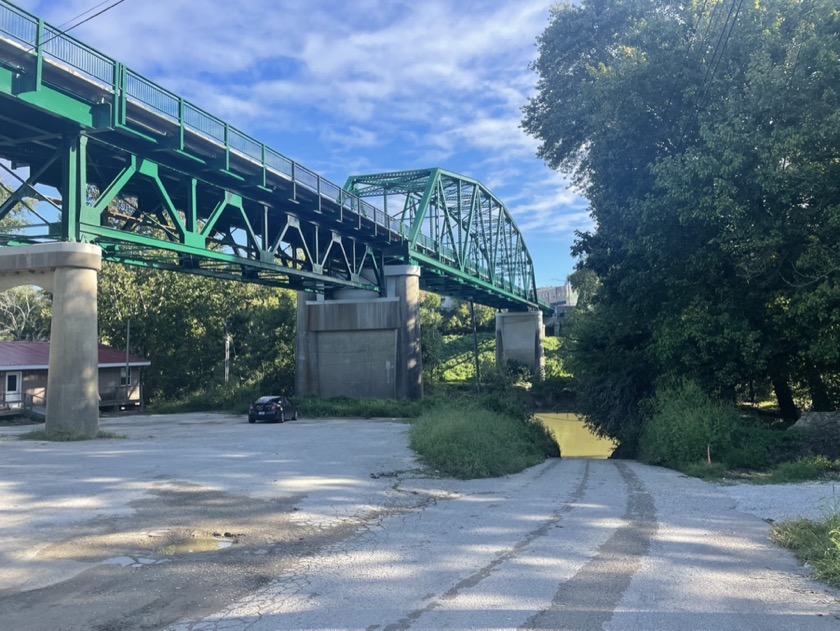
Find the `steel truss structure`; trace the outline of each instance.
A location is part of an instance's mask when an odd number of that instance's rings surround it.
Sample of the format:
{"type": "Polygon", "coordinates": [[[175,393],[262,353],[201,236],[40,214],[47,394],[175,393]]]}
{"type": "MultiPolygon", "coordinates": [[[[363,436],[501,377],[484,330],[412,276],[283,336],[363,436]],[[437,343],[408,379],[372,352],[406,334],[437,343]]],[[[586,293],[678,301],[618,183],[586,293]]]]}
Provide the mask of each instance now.
{"type": "Polygon", "coordinates": [[[538,308],[531,260],[522,238],[504,206],[477,182],[438,170],[351,178],[343,189],[6,0],[0,0],[0,157],[30,170],[0,206],[0,247],[52,241],[83,241],[101,245],[106,260],[319,292],[345,287],[383,291],[382,265],[393,262],[414,262],[423,265],[426,288],[493,306],[518,310],[538,308]],[[406,197],[403,206],[391,217],[387,203],[395,193],[406,197]],[[364,200],[378,190],[384,206],[378,207],[364,200]],[[44,186],[57,190],[58,200],[44,195],[44,186]]]}
{"type": "Polygon", "coordinates": [[[523,238],[505,205],[480,183],[472,179],[437,168],[370,175],[350,176],[344,189],[362,198],[378,198],[386,212],[408,227],[407,239],[388,248],[385,254],[385,261],[409,261],[422,265],[421,287],[437,293],[461,298],[500,308],[525,309],[546,308],[538,302],[532,260],[523,238]]]}

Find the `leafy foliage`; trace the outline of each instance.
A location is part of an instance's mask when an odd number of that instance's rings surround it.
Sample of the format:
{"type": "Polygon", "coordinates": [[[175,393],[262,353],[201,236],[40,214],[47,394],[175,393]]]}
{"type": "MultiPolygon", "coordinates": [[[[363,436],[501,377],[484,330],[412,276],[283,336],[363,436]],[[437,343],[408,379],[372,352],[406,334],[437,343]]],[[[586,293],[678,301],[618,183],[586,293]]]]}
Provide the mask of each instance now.
{"type": "Polygon", "coordinates": [[[739,419],[737,409],[732,406],[712,399],[694,382],[685,382],[678,385],[661,388],[651,403],[652,414],[644,426],[640,442],[639,457],[643,462],[677,468],[700,461],[707,457],[707,447],[717,460],[723,460],[730,449],[739,419]]]}
{"type": "Polygon", "coordinates": [[[639,446],[639,457],[642,461],[696,473],[694,466],[711,456],[712,462],[728,469],[744,469],[761,470],[795,458],[799,445],[798,437],[793,433],[768,428],[750,418],[745,418],[734,404],[711,397],[695,381],[682,381],[660,387],[655,396],[643,406],[649,416],[643,425],[639,446]]]}
{"type": "Polygon", "coordinates": [[[323,399],[309,396],[296,399],[294,400],[304,418],[323,417],[382,418],[417,418],[421,413],[421,406],[420,402],[388,400],[368,400],[352,399],[348,397],[337,397],[329,399],[323,399]]]}
{"type": "Polygon", "coordinates": [[[294,385],[295,295],[289,291],[144,268],[133,268],[105,263],[100,274],[99,299],[99,331],[104,342],[119,348],[124,348],[130,320],[130,348],[132,353],[149,358],[152,365],[145,373],[146,396],[153,399],[185,400],[201,398],[236,406],[241,398],[230,389],[245,388],[247,398],[259,391],[291,395],[294,385]],[[224,386],[225,337],[231,335],[231,372],[228,387],[224,386]]]}
{"type": "Polygon", "coordinates": [[[51,316],[51,300],[46,292],[27,286],[23,286],[10,289],[4,292],[0,292],[0,341],[43,341],[49,339],[51,316]]]}
{"type": "Polygon", "coordinates": [[[764,481],[772,484],[795,483],[806,481],[824,479],[828,476],[834,475],[836,480],[836,474],[840,473],[840,460],[832,460],[819,456],[812,456],[784,463],[779,464],[764,481]]]}
{"type": "MultiPolygon", "coordinates": [[[[84,434],[70,429],[62,428],[50,430],[40,429],[25,433],[18,436],[18,440],[26,440],[56,442],[74,442],[90,440],[90,438],[84,434]]],[[[125,438],[125,436],[111,432],[103,431],[99,431],[94,438],[99,439],[118,439],[125,438]]]]}
{"type": "Polygon", "coordinates": [[[666,0],[586,0],[553,7],[551,23],[539,39],[538,92],[524,110],[523,128],[540,140],[539,156],[569,175],[590,201],[595,229],[579,235],[572,251],[581,258],[572,280],[583,296],[581,313],[567,328],[570,369],[579,382],[578,403],[594,429],[620,440],[625,451],[634,452],[645,413],[640,404],[665,379],[694,378],[711,397],[732,401],[748,387],[771,385],[784,416],[796,417],[794,391],[805,388],[814,409],[829,409],[840,404],[840,335],[836,316],[840,302],[840,186],[840,90],[840,13],[832,0],[786,0],[731,4],[722,2],[676,4],[666,0]]]}

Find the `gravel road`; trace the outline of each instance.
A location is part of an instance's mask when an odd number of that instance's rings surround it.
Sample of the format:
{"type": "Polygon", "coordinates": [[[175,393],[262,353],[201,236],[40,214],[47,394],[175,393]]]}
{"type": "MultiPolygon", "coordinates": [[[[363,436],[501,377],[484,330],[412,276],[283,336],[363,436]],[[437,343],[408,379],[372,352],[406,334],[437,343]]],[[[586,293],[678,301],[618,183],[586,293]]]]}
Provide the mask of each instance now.
{"type": "Polygon", "coordinates": [[[132,417],[103,421],[103,428],[124,435],[123,439],[64,444],[15,441],[19,428],[0,428],[0,628],[21,631],[168,629],[179,631],[355,629],[386,631],[433,629],[728,630],[837,630],[840,626],[840,593],[813,582],[789,553],[770,543],[768,519],[821,515],[835,506],[833,485],[715,486],[665,470],[630,462],[560,459],[505,478],[466,482],[434,477],[422,468],[407,447],[407,426],[398,422],[338,420],[250,425],[237,416],[198,414],[166,417],[132,417]]]}

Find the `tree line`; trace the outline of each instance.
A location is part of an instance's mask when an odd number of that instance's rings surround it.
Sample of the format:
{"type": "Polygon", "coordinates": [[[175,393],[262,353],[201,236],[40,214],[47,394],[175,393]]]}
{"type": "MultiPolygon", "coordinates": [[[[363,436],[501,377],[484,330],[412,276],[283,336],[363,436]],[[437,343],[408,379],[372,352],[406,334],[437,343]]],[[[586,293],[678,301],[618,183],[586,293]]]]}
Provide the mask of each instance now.
{"type": "Polygon", "coordinates": [[[840,401],[840,26],[840,7],[835,0],[696,0],[680,3],[659,0],[585,0],[553,7],[548,27],[538,40],[537,92],[524,109],[523,128],[540,141],[538,156],[567,175],[589,202],[594,227],[578,234],[572,251],[578,258],[572,281],[582,292],[581,306],[569,330],[570,367],[578,382],[580,407],[594,427],[634,450],[645,413],[645,404],[664,384],[693,379],[709,394],[732,402],[773,396],[783,417],[793,419],[803,404],[817,410],[835,409],[840,401]]]}

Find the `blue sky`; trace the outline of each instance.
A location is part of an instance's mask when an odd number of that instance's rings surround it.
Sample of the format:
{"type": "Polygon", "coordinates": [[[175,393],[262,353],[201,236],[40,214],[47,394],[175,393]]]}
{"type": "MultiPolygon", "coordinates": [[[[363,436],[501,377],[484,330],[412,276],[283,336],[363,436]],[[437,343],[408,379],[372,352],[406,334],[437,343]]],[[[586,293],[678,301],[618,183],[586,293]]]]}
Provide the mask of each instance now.
{"type": "MultiPolygon", "coordinates": [[[[340,185],[348,175],[439,166],[481,181],[505,202],[525,237],[534,260],[538,287],[563,283],[575,264],[569,252],[575,229],[589,228],[588,203],[568,188],[565,178],[535,157],[538,142],[521,131],[521,108],[535,89],[536,75],[527,67],[536,55],[535,38],[547,27],[551,0],[347,0],[129,0],[70,32],[74,36],[340,185]]],[[[99,0],[12,0],[55,25],[62,25],[97,4],[99,0]]]]}

